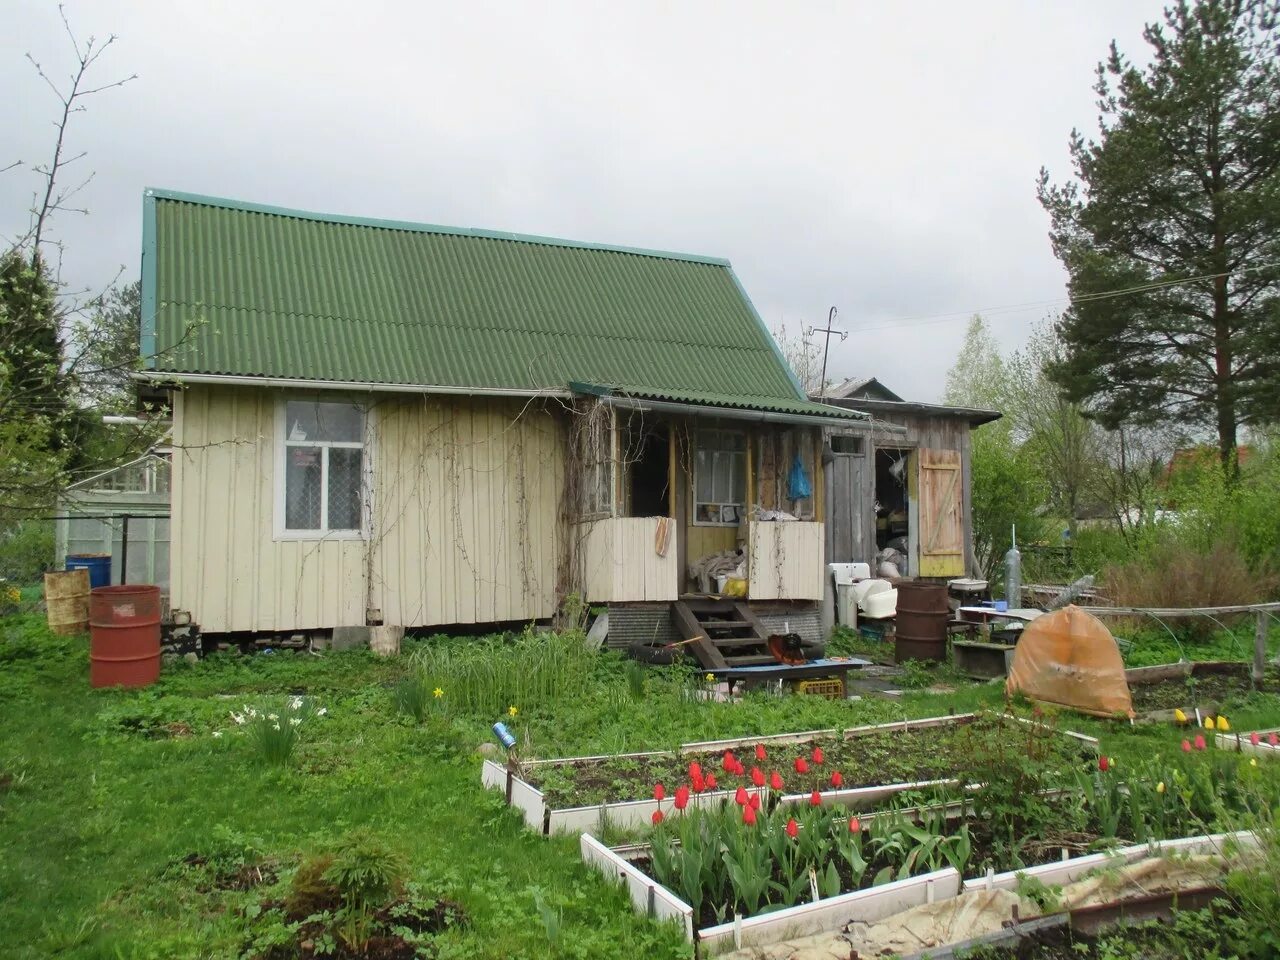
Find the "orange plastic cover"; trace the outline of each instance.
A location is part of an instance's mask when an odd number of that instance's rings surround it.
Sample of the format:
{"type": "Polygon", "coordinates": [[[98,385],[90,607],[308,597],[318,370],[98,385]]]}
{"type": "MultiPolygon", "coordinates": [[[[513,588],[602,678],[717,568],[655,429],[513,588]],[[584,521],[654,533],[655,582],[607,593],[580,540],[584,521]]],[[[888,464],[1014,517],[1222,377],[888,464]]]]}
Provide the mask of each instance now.
{"type": "Polygon", "coordinates": [[[1122,658],[1113,636],[1100,620],[1073,605],[1037,618],[1024,629],[1017,643],[1006,684],[1006,694],[1021,693],[1031,699],[1067,706],[1083,712],[1105,716],[1134,716],[1122,658]]]}

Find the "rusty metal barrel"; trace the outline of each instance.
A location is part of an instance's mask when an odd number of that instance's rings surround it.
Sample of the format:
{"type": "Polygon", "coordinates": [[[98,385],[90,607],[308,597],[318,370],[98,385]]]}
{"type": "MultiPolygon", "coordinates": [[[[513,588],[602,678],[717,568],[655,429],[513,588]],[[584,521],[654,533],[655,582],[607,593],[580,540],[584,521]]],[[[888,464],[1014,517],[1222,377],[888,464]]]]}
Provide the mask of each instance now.
{"type": "Polygon", "coordinates": [[[950,612],[946,585],[921,581],[899,581],[896,585],[898,596],[895,623],[895,659],[900,663],[908,659],[946,661],[946,630],[950,612]]]}
{"type": "Polygon", "coordinates": [[[92,687],[143,687],[155,682],[159,678],[161,659],[161,639],[160,630],[161,610],[160,587],[147,585],[117,585],[94,588],[90,595],[90,681],[92,687]]]}
{"type": "Polygon", "coordinates": [[[63,635],[82,634],[88,629],[89,616],[90,577],[87,569],[76,569],[63,572],[47,572],[44,576],[45,600],[49,629],[56,634],[63,635]]]}

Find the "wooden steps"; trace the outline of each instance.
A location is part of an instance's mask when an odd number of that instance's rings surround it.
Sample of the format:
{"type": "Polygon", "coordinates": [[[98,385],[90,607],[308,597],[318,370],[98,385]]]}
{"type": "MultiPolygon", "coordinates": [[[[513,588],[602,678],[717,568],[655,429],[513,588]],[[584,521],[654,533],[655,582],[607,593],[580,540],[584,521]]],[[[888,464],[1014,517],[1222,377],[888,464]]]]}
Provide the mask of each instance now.
{"type": "Polygon", "coordinates": [[[672,621],[682,640],[689,641],[685,646],[704,669],[711,670],[772,664],[777,662],[767,649],[768,631],[744,602],[730,599],[690,598],[672,603],[672,621]]]}

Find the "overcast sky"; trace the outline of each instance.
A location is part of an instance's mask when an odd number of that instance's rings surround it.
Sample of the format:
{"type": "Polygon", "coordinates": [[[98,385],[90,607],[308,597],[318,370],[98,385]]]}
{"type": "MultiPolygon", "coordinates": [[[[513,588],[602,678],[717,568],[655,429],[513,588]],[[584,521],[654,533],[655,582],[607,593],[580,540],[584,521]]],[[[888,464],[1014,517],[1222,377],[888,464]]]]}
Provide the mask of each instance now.
{"type": "MultiPolygon", "coordinates": [[[[66,9],[78,33],[120,36],[95,73],[99,82],[137,72],[138,80],[94,98],[70,129],[70,147],[97,176],[82,196],[91,216],[62,215],[55,227],[67,250],[63,275],[79,285],[102,285],[121,267],[129,280],[138,276],[142,190],[147,185],[321,211],[515,231],[727,257],[769,325],[822,322],[833,304],[849,340],[832,344],[829,377],[876,376],[909,399],[936,400],[973,309],[1038,304],[990,315],[997,334],[1012,347],[1064,296],[1064,275],[1052,256],[1033,186],[1040,165],[1065,176],[1070,128],[1094,129],[1093,69],[1112,39],[1139,56],[1143,23],[1159,17],[1159,3],[1134,0],[871,3],[484,3],[180,0],[67,0],[66,9]]],[[[0,0],[0,166],[49,154],[56,102],[23,57],[28,51],[58,78],[73,62],[52,0],[0,0]]],[[[0,175],[0,233],[10,236],[24,228],[35,179],[21,168],[0,175]]]]}

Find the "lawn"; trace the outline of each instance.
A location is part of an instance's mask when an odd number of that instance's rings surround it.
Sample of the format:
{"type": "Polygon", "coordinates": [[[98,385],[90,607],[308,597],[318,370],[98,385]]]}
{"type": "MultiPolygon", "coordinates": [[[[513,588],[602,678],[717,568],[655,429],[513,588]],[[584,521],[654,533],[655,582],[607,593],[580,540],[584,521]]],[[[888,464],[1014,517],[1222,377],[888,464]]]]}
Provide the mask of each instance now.
{"type": "MultiPolygon", "coordinates": [[[[817,698],[752,696],[737,704],[709,702],[697,695],[701,677],[669,671],[637,675],[612,654],[585,654],[567,671],[570,687],[530,685],[500,712],[488,708],[511,698],[497,681],[455,672],[456,690],[433,678],[420,721],[396,709],[415,648],[422,661],[442,670],[440,651],[464,651],[475,640],[419,641],[398,659],[382,660],[365,653],[229,655],[165,667],[160,683],[143,692],[93,691],[87,685],[87,639],[53,637],[36,616],[0,619],[0,901],[0,956],[132,957],[251,957],[262,903],[277,898],[302,858],[329,850],[356,830],[371,834],[406,859],[416,888],[459,904],[460,915],[432,938],[431,952],[440,957],[673,957],[689,955],[677,932],[635,916],[625,895],[580,863],[576,838],[537,837],[479,781],[479,747],[492,741],[492,721],[504,718],[529,756],[552,757],[670,748],[687,741],[847,726],[963,711],[1003,701],[1000,684],[964,686],[949,694],[911,693],[899,700],[828,701],[817,698]],[[283,768],[263,764],[231,714],[247,707],[284,714],[295,695],[325,714],[305,720],[293,763],[283,768]],[[484,700],[461,684],[489,683],[494,698],[484,711],[466,712],[451,705],[484,700]]],[[[1068,726],[1095,735],[1119,762],[1153,756],[1179,757],[1180,735],[1167,727],[1135,728],[1071,716],[1068,726]]],[[[1230,706],[1235,729],[1280,725],[1280,697],[1252,694],[1230,706]]]]}

